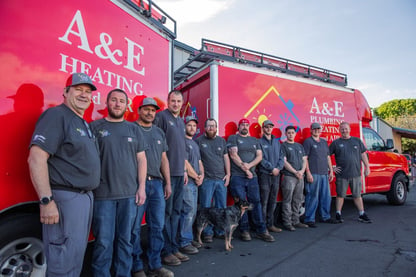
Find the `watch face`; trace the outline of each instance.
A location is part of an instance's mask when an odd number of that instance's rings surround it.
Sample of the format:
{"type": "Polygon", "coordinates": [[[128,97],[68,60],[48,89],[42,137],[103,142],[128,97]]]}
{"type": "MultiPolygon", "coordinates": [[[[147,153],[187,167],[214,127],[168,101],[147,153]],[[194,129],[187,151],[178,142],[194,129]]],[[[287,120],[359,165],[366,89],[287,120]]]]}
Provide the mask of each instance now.
{"type": "Polygon", "coordinates": [[[52,197],[44,197],[40,200],[40,204],[45,205],[49,203],[52,199],[52,197]]]}

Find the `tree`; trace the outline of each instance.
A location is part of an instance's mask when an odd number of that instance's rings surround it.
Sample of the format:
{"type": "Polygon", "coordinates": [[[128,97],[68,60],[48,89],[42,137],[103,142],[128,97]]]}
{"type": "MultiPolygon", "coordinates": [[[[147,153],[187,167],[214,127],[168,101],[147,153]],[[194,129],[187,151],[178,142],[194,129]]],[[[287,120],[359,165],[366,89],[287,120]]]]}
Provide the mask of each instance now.
{"type": "MultiPolygon", "coordinates": [[[[374,109],[374,114],[381,118],[387,122],[391,125],[395,127],[416,130],[416,99],[397,99],[384,103],[379,107],[374,109]]],[[[402,151],[408,153],[412,153],[416,152],[416,140],[414,139],[402,138],[402,151]]]]}

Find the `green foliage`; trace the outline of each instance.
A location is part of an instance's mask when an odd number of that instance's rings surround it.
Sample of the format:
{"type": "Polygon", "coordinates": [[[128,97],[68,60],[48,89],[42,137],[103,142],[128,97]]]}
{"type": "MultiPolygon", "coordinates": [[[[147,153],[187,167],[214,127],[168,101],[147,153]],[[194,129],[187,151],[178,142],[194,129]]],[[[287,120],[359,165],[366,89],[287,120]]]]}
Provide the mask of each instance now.
{"type": "MultiPolygon", "coordinates": [[[[374,114],[379,117],[383,119],[387,122],[392,126],[405,129],[416,130],[416,99],[397,99],[384,103],[379,107],[374,109],[374,114]]],[[[416,153],[416,139],[402,138],[402,153],[416,153]]]]}
{"type": "Polygon", "coordinates": [[[406,115],[412,115],[416,114],[416,99],[397,99],[382,104],[380,107],[374,109],[374,113],[379,117],[383,119],[389,119],[394,118],[395,120],[399,117],[402,117],[406,115]]]}

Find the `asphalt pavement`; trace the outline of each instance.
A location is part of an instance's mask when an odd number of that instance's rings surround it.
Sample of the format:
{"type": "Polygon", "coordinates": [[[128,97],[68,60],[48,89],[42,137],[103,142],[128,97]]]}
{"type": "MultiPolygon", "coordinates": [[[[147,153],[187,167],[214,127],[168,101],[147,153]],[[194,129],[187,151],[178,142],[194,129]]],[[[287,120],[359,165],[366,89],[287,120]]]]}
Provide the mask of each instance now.
{"type": "Polygon", "coordinates": [[[367,195],[363,197],[366,212],[374,223],[368,224],[358,222],[358,214],[353,203],[352,199],[346,199],[343,210],[344,224],[330,224],[318,223],[316,228],[298,229],[294,232],[284,231],[274,235],[276,242],[268,243],[255,238],[249,242],[243,242],[238,237],[238,231],[235,232],[232,242],[234,249],[230,252],[225,251],[223,239],[214,239],[213,243],[204,244],[199,253],[191,256],[191,260],[179,266],[167,267],[174,272],[176,277],[187,276],[245,277],[260,276],[370,276],[416,276],[416,188],[413,187],[404,206],[393,206],[388,204],[385,195],[367,195]]]}

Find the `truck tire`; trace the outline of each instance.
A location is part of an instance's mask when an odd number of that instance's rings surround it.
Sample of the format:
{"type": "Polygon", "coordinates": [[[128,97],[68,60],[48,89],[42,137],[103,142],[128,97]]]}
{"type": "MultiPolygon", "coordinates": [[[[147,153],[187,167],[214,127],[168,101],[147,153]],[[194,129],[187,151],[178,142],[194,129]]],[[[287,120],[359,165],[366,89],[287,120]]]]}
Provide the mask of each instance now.
{"type": "Polygon", "coordinates": [[[407,198],[407,194],[406,177],[402,174],[397,174],[393,179],[390,190],[387,194],[387,199],[390,204],[395,205],[403,205],[405,202],[407,198]]]}
{"type": "Polygon", "coordinates": [[[46,270],[46,260],[43,251],[43,244],[41,240],[41,225],[38,214],[19,214],[17,215],[9,216],[0,220],[0,276],[24,276],[41,277],[45,276],[46,270]]]}

